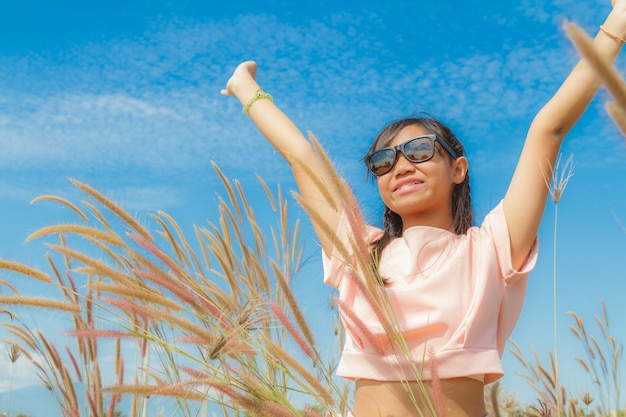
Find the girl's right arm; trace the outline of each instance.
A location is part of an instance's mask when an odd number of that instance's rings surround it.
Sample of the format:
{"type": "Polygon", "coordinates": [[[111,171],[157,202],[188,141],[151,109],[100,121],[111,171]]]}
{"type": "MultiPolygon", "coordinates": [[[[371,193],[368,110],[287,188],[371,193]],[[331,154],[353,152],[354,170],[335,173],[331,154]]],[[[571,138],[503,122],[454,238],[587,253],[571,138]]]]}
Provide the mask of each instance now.
{"type": "MultiPolygon", "coordinates": [[[[270,143],[285,159],[290,165],[301,195],[307,205],[325,221],[333,232],[337,228],[343,207],[343,202],[340,191],[333,177],[315,151],[312,145],[292,122],[269,98],[257,98],[248,108],[248,114],[260,131],[270,143]],[[333,208],[328,202],[322,191],[301,163],[306,163],[308,170],[316,175],[323,185],[327,194],[330,194],[338,209],[333,208]]],[[[256,81],[257,66],[255,62],[249,61],[240,64],[235,70],[228,82],[226,87],[221,93],[228,96],[235,95],[244,107],[261,90],[256,81]]],[[[333,248],[332,238],[313,220],[313,226],[322,247],[326,254],[331,255],[333,248]]]]}

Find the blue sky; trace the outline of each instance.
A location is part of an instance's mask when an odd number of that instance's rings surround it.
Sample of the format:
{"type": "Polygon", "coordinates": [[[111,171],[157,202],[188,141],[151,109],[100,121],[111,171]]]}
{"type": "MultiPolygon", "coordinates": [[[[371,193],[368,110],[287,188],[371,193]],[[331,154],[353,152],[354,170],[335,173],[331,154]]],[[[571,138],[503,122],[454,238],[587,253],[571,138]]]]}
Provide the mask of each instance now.
{"type": "MultiPolygon", "coordinates": [[[[377,223],[382,212],[374,185],[366,182],[360,159],[379,129],[390,121],[423,110],[447,123],[467,146],[477,218],[484,216],[503,196],[531,120],[575,64],[578,55],[561,27],[566,18],[594,34],[611,8],[608,0],[485,1],[475,2],[424,0],[419,2],[333,1],[247,1],[230,2],[177,0],[84,2],[64,0],[53,2],[41,1],[1,2],[0,17],[0,257],[44,267],[41,242],[22,243],[27,235],[41,226],[68,220],[68,213],[51,204],[28,205],[37,195],[55,194],[77,202],[82,198],[66,179],[76,178],[101,190],[143,220],[147,211],[166,210],[186,228],[216,219],[216,192],[222,191],[209,162],[214,160],[230,178],[238,178],[253,196],[258,190],[255,173],[274,187],[294,188],[288,167],[256,131],[235,100],[218,94],[236,65],[245,59],[259,62],[258,81],[302,130],[316,134],[354,189],[370,222],[377,223]]],[[[600,299],[606,300],[613,332],[621,342],[626,331],[624,303],[626,250],[626,151],[623,140],[602,108],[609,97],[602,91],[565,142],[564,155],[575,154],[575,173],[559,205],[558,236],[559,333],[562,374],[573,390],[591,389],[572,358],[584,355],[567,328],[567,311],[577,311],[593,329],[593,314],[600,314],[600,299]]],[[[540,235],[540,261],[531,276],[526,306],[513,337],[529,356],[534,345],[542,358],[552,346],[552,289],[554,206],[549,202],[540,235]]],[[[302,300],[311,311],[326,309],[329,291],[322,284],[316,257],[296,284],[301,286],[302,300]]],[[[505,359],[505,387],[524,393],[517,363],[509,353],[505,359]]],[[[33,372],[21,364],[15,381],[21,386],[38,383],[33,372]]],[[[309,227],[304,236],[310,254],[318,249],[309,227]]],[[[8,366],[6,355],[0,354],[0,370],[8,366]]],[[[0,391],[9,385],[0,372],[0,391]]],[[[38,291],[17,282],[26,293],[38,291]]],[[[322,331],[333,326],[321,322],[322,331]]]]}

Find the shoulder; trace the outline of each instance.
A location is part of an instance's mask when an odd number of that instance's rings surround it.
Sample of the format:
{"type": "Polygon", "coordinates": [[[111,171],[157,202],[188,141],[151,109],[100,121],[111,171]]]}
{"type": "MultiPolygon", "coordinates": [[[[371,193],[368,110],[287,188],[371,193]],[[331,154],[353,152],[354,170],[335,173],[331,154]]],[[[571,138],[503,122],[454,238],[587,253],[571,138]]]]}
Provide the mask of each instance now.
{"type": "Polygon", "coordinates": [[[516,280],[525,275],[532,270],[536,262],[538,250],[538,243],[536,239],[523,264],[517,269],[513,264],[511,246],[511,237],[509,227],[502,200],[485,216],[483,221],[479,226],[471,228],[468,234],[473,243],[479,246],[484,250],[493,253],[501,274],[508,283],[516,280]]]}

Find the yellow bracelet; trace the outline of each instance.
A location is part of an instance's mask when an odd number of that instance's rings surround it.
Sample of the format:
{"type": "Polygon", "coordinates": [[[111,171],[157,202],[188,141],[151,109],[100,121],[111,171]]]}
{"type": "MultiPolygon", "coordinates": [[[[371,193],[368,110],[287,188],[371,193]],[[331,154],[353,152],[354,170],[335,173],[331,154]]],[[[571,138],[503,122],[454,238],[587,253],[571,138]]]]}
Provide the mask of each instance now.
{"type": "Polygon", "coordinates": [[[625,45],[626,41],[615,34],[605,29],[603,25],[601,25],[600,28],[601,31],[608,36],[613,39],[625,45]]]}
{"type": "Polygon", "coordinates": [[[252,98],[244,105],[242,110],[244,114],[244,115],[249,116],[249,111],[251,107],[254,103],[260,99],[268,99],[272,101],[273,101],[273,97],[269,94],[268,93],[264,93],[262,89],[258,89],[254,94],[252,98]]]}

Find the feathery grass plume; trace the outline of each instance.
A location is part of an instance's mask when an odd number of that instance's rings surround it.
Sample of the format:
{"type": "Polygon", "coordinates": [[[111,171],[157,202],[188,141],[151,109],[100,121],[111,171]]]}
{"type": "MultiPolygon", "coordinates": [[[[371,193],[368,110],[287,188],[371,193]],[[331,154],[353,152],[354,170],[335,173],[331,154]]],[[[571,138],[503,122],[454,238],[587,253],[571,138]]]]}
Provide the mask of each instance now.
{"type": "Polygon", "coordinates": [[[69,259],[73,259],[82,263],[92,268],[97,275],[108,278],[114,281],[118,281],[124,284],[128,283],[133,285],[136,281],[133,277],[125,274],[99,260],[97,260],[89,256],[78,250],[72,249],[64,245],[46,244],[49,248],[69,259]]]}
{"type": "Polygon", "coordinates": [[[605,105],[605,109],[614,122],[618,128],[622,135],[626,137],[626,110],[624,109],[614,102],[607,102],[605,105]]]}
{"type": "MultiPolygon", "coordinates": [[[[50,276],[36,269],[27,266],[20,263],[0,259],[0,269],[11,271],[37,280],[46,283],[50,283],[51,281],[50,276]]],[[[12,286],[10,288],[14,288],[12,286]]]]}
{"type": "Polygon", "coordinates": [[[300,159],[290,155],[289,159],[291,160],[301,168],[303,169],[305,173],[313,182],[324,198],[325,202],[335,211],[339,211],[338,205],[328,190],[328,184],[325,184],[317,174],[312,169],[306,162],[300,159]]]}
{"type": "MultiPolygon", "coordinates": [[[[542,400],[538,400],[538,402],[539,406],[531,406],[530,408],[531,412],[529,414],[530,416],[535,417],[553,417],[552,414],[552,407],[548,404],[542,400]]],[[[560,417],[558,414],[556,417],[560,417]]]]}
{"type": "Polygon", "coordinates": [[[79,365],[78,366],[78,361],[76,357],[68,346],[66,346],[65,349],[68,356],[72,365],[79,382],[83,382],[83,378],[81,369],[79,365]]]}
{"type": "MultiPolygon", "coordinates": [[[[603,84],[616,101],[617,104],[622,111],[626,110],[626,84],[620,74],[611,63],[599,54],[593,45],[591,38],[575,23],[565,22],[564,27],[568,36],[579,52],[589,63],[596,71],[601,79],[603,84]]],[[[626,131],[622,132],[626,135],[626,131]]],[[[620,118],[623,118],[623,114],[620,118]]]]}
{"type": "Polygon", "coordinates": [[[431,370],[432,386],[432,400],[437,413],[436,412],[436,416],[442,417],[446,417],[446,411],[444,401],[444,395],[441,380],[439,379],[437,358],[434,350],[431,347],[428,352],[431,370]]]}
{"type": "Polygon", "coordinates": [[[581,343],[587,359],[577,358],[577,361],[589,375],[592,383],[596,389],[600,403],[600,408],[606,415],[613,410],[619,410],[621,398],[620,380],[621,376],[621,362],[623,354],[623,345],[616,342],[614,337],[609,332],[609,324],[608,315],[604,301],[601,299],[602,317],[595,315],[595,320],[602,337],[604,348],[596,337],[588,333],[585,327],[583,319],[574,312],[567,312],[574,319],[574,325],[570,325],[570,329],[581,343]]]}
{"type": "Polygon", "coordinates": [[[272,311],[279,321],[289,333],[300,348],[310,359],[315,359],[316,355],[311,345],[308,344],[304,339],[297,331],[291,322],[284,313],[275,303],[270,300],[269,304],[272,311]]]}
{"type": "Polygon", "coordinates": [[[385,355],[385,349],[380,340],[374,335],[373,335],[369,329],[356,314],[352,309],[347,306],[340,299],[336,298],[335,301],[337,304],[339,311],[341,312],[345,319],[349,320],[352,326],[349,326],[360,333],[361,338],[359,338],[361,343],[366,342],[372,347],[373,347],[380,356],[385,355]]]}
{"type": "Polygon", "coordinates": [[[212,166],[215,171],[218,175],[222,184],[226,190],[230,200],[232,207],[234,208],[237,215],[238,222],[241,223],[243,222],[243,217],[241,213],[240,208],[237,202],[233,188],[230,181],[224,174],[215,162],[211,161],[212,166]]]}
{"type": "Polygon", "coordinates": [[[510,345],[508,349],[527,371],[520,374],[526,382],[538,395],[538,401],[543,405],[548,406],[550,410],[557,410],[557,398],[561,398],[565,402],[566,399],[557,385],[555,381],[555,364],[552,352],[549,352],[550,368],[544,367],[541,363],[534,346],[532,350],[534,363],[527,362],[518,344],[510,338],[509,340],[510,345]]]}
{"type": "Polygon", "coordinates": [[[197,401],[203,401],[207,398],[204,394],[198,393],[185,388],[175,387],[166,387],[162,385],[116,385],[102,388],[102,392],[114,394],[131,394],[140,397],[149,397],[155,395],[178,398],[182,398],[186,400],[197,401]]]}
{"type": "MultiPolygon", "coordinates": [[[[158,223],[162,230],[157,231],[156,233],[167,241],[167,242],[173,250],[176,256],[177,261],[183,263],[185,268],[189,268],[191,264],[184,246],[186,241],[179,243],[171,229],[163,218],[170,218],[173,222],[173,219],[162,211],[158,211],[158,216],[152,213],[148,213],[148,216],[158,223]]],[[[173,223],[175,231],[178,227],[177,223],[173,223]]],[[[179,237],[181,233],[180,229],[178,229],[179,237]]]]}
{"type": "Polygon", "coordinates": [[[89,222],[88,217],[75,205],[66,199],[57,196],[45,195],[37,197],[30,202],[31,205],[38,202],[43,201],[53,201],[62,204],[66,206],[76,213],[85,223],[89,222]]]}
{"type": "Polygon", "coordinates": [[[496,417],[501,417],[499,396],[501,389],[501,385],[500,381],[496,381],[495,383],[488,385],[485,389],[488,395],[484,395],[488,400],[488,406],[490,406],[490,411],[489,409],[488,415],[496,417]]]}
{"type": "Polygon", "coordinates": [[[164,252],[151,241],[145,239],[140,235],[132,233],[127,233],[127,235],[132,241],[136,243],[166,265],[177,277],[184,277],[188,274],[183,267],[179,265],[164,252]]]}
{"type": "MultiPolygon", "coordinates": [[[[554,203],[554,220],[553,243],[553,340],[555,364],[556,364],[554,377],[556,386],[559,386],[558,347],[558,340],[557,335],[558,331],[557,308],[557,248],[558,206],[568,183],[573,175],[574,163],[572,154],[563,162],[561,155],[560,153],[554,167],[550,164],[550,172],[542,172],[552,200],[554,203]]],[[[561,414],[562,402],[560,397],[557,394],[557,415],[561,414]]]]}
{"type": "Polygon", "coordinates": [[[255,253],[261,255],[266,253],[265,241],[262,237],[262,233],[260,228],[256,220],[252,206],[248,203],[247,198],[240,182],[237,179],[234,183],[237,190],[237,195],[241,201],[241,205],[243,210],[246,214],[246,219],[250,228],[251,228],[253,235],[252,243],[255,248],[255,253]]]}
{"type": "Polygon", "coordinates": [[[13,386],[15,367],[15,363],[20,357],[22,352],[16,343],[10,343],[10,347],[8,350],[8,357],[11,364],[11,368],[9,382],[9,388],[8,409],[7,416],[11,417],[11,410],[13,391],[13,386]]]}
{"type": "Polygon", "coordinates": [[[332,185],[336,187],[336,191],[340,194],[341,201],[349,201],[349,198],[345,194],[346,189],[343,185],[343,179],[339,175],[333,165],[332,162],[326,153],[321,144],[316,137],[312,132],[308,132],[309,139],[319,158],[325,166],[325,171],[330,174],[331,178],[332,185]]]}
{"type": "Polygon", "coordinates": [[[149,241],[153,240],[151,235],[142,225],[118,205],[114,203],[108,198],[90,186],[74,179],[70,179],[73,185],[93,198],[113,213],[127,224],[131,229],[135,231],[145,239],[149,241]]]}
{"type": "Polygon", "coordinates": [[[102,297],[101,300],[104,303],[115,307],[129,315],[137,315],[144,318],[149,321],[155,323],[165,323],[170,326],[178,326],[179,329],[190,333],[202,339],[205,343],[210,345],[216,342],[216,336],[204,329],[190,319],[153,307],[139,305],[129,301],[107,297],[102,297]]]}
{"type": "Polygon", "coordinates": [[[298,271],[303,252],[297,231],[290,227],[286,202],[279,186],[276,200],[265,186],[269,201],[276,213],[278,227],[270,226],[271,234],[258,224],[252,207],[240,183],[232,184],[220,175],[231,199],[220,199],[219,220],[205,228],[195,227],[196,245],[191,245],[173,219],[161,212],[149,218],[156,230],[148,227],[141,233],[130,215],[95,190],[78,186],[97,203],[83,202],[87,209],[79,221],[95,220],[99,229],[69,224],[44,228],[37,237],[43,240],[57,233],[61,244],[49,244],[53,254],[47,257],[58,287],[68,303],[77,306],[77,310],[69,312],[74,328],[68,331],[77,347],[59,351],[42,332],[30,332],[18,326],[14,333],[23,335],[21,342],[32,361],[39,354],[46,359],[37,366],[42,380],[53,392],[65,414],[80,417],[90,414],[97,417],[112,413],[121,397],[132,395],[132,417],[141,412],[139,397],[148,401],[138,388],[151,386],[161,394],[169,392],[180,403],[183,414],[191,416],[193,412],[184,405],[196,392],[181,373],[181,365],[189,364],[213,376],[211,400],[233,410],[251,415],[296,415],[300,412],[292,407],[292,395],[306,396],[306,402],[317,404],[328,411],[337,403],[343,412],[347,409],[348,386],[336,386],[332,364],[328,364],[318,355],[314,337],[291,287],[293,276],[298,271]],[[124,359],[119,347],[123,338],[126,343],[136,339],[143,362],[127,386],[122,379],[124,359]],[[111,390],[102,389],[100,361],[106,353],[99,345],[110,342],[112,337],[116,342],[115,367],[117,381],[111,390]],[[299,333],[311,352],[312,367],[304,366],[288,353],[298,342],[299,333]],[[278,311],[291,318],[300,332],[292,333],[284,326],[275,326],[280,320],[278,311]],[[82,382],[79,391],[86,390],[86,401],[79,407],[71,382],[77,379],[82,382]],[[277,252],[274,259],[265,252],[270,234],[277,252]],[[229,399],[225,387],[234,387],[241,392],[229,399]],[[122,227],[107,219],[112,216],[124,219],[122,227]],[[130,236],[115,230],[131,225],[130,236]],[[149,353],[156,355],[158,363],[148,361],[149,353]],[[143,255],[147,248],[158,260],[143,255]],[[64,239],[72,233],[84,239],[64,239]]]}
{"type": "Polygon", "coordinates": [[[35,307],[39,308],[72,312],[80,312],[80,307],[75,304],[68,304],[68,303],[47,298],[20,296],[4,296],[0,295],[0,305],[13,305],[35,307]]]}
{"type": "Polygon", "coordinates": [[[574,176],[574,159],[573,154],[570,154],[568,158],[564,161],[562,160],[562,156],[560,153],[554,167],[550,166],[550,173],[543,172],[544,179],[549,190],[550,196],[555,205],[559,203],[570,179],[574,176]]]}
{"type": "MultiPolygon", "coordinates": [[[[341,207],[351,233],[348,234],[348,242],[343,242],[336,236],[335,231],[315,209],[297,194],[293,193],[294,197],[304,209],[316,228],[321,233],[333,243],[335,253],[331,256],[337,256],[346,263],[346,267],[351,268],[357,273],[355,279],[362,293],[385,330],[386,335],[395,354],[405,358],[411,366],[414,376],[398,375],[406,384],[408,380],[416,380],[422,394],[426,399],[431,413],[435,413],[434,407],[425,386],[421,381],[422,372],[412,360],[412,355],[407,345],[387,294],[380,284],[382,281],[378,273],[368,246],[366,227],[356,200],[350,189],[337,173],[321,146],[314,136],[310,134],[310,140],[331,179],[329,184],[324,184],[320,181],[315,181],[316,173],[311,173],[313,183],[333,187],[339,197],[336,207],[341,207]]],[[[407,389],[411,400],[420,416],[424,414],[418,404],[412,390],[407,389]]],[[[348,313],[349,308],[344,305],[340,311],[348,313]]],[[[356,326],[361,320],[351,320],[356,326]]],[[[326,190],[318,190],[322,193],[326,190]]]]}
{"type": "Polygon", "coordinates": [[[296,320],[296,321],[306,340],[310,346],[315,346],[315,340],[312,332],[309,327],[289,285],[286,278],[278,268],[278,265],[274,262],[270,260],[270,264],[274,272],[278,286],[282,290],[281,294],[286,300],[288,305],[296,320]]]}
{"type": "Polygon", "coordinates": [[[91,289],[99,294],[104,293],[109,293],[120,296],[127,299],[134,299],[138,301],[142,301],[148,303],[152,302],[172,311],[180,311],[184,308],[178,301],[170,299],[162,295],[151,289],[148,289],[137,286],[133,287],[129,287],[111,284],[106,284],[99,281],[93,281],[90,285],[91,289]]]}
{"type": "MultiPolygon", "coordinates": [[[[0,287],[4,286],[5,287],[9,288],[14,294],[17,294],[19,292],[16,287],[6,280],[0,279],[0,287]]],[[[12,314],[7,310],[0,309],[0,313],[5,313],[9,315],[10,316],[12,316],[12,314]]]]}
{"type": "MultiPolygon", "coordinates": [[[[147,271],[137,269],[133,269],[134,274],[143,279],[158,285],[161,290],[165,290],[175,296],[183,303],[193,306],[200,306],[193,292],[185,285],[181,285],[180,281],[172,279],[170,276],[157,274],[147,271]]],[[[153,298],[154,304],[162,304],[158,302],[153,298]]]]}
{"type": "Polygon", "coordinates": [[[589,405],[593,402],[595,398],[594,399],[593,395],[588,392],[585,392],[581,394],[581,400],[585,406],[586,407],[585,414],[589,415],[589,405]]]}
{"type": "Polygon", "coordinates": [[[26,239],[27,242],[44,236],[63,233],[75,234],[84,237],[88,237],[105,242],[114,246],[120,246],[123,242],[121,238],[114,234],[96,229],[92,227],[70,224],[61,224],[59,225],[46,226],[30,234],[26,239]]]}

